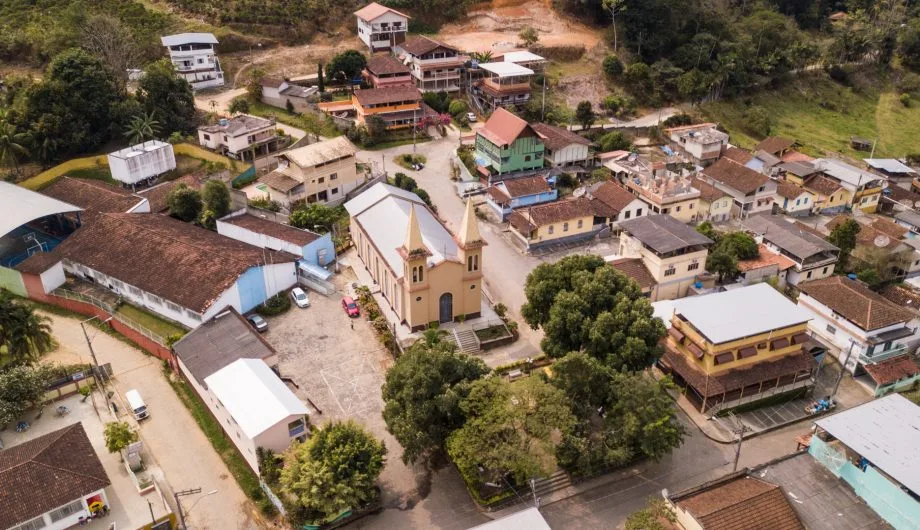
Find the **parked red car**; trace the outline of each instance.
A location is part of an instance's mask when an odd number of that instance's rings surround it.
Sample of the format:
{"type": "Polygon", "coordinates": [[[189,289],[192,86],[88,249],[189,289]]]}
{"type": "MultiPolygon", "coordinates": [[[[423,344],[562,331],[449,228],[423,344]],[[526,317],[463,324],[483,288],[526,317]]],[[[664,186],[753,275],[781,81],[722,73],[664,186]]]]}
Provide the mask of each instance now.
{"type": "Polygon", "coordinates": [[[359,308],[356,302],[350,297],[344,297],[342,301],[342,305],[344,310],[349,317],[359,317],[360,313],[359,308]]]}

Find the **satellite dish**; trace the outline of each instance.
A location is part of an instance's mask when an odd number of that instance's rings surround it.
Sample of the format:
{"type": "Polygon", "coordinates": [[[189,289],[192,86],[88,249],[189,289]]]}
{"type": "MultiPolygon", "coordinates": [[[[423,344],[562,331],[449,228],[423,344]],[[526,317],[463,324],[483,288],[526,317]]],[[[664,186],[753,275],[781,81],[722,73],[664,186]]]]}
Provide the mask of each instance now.
{"type": "Polygon", "coordinates": [[[887,247],[890,243],[890,238],[886,235],[878,235],[874,240],[874,246],[881,248],[887,247]]]}

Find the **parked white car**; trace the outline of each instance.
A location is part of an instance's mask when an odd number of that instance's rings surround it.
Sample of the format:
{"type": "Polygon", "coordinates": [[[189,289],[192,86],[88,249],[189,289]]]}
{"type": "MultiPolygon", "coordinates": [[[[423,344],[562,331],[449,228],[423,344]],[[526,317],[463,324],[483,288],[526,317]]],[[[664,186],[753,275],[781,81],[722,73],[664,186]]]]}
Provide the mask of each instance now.
{"type": "Polygon", "coordinates": [[[468,112],[467,114],[467,118],[469,122],[477,122],[477,118],[476,114],[472,112],[468,112]]]}
{"type": "Polygon", "coordinates": [[[298,307],[302,308],[306,308],[310,306],[310,302],[308,296],[300,287],[296,287],[291,290],[291,296],[294,302],[298,307]]]}

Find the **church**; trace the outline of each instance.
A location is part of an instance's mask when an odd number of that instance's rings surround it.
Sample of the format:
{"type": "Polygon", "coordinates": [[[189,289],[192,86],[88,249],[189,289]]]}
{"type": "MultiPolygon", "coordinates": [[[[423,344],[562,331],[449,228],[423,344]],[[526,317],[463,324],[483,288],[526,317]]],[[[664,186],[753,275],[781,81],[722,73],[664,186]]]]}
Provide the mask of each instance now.
{"type": "Polygon", "coordinates": [[[426,329],[430,324],[451,322],[461,318],[470,319],[479,317],[481,308],[481,283],[483,275],[483,248],[486,244],[481,237],[472,203],[468,201],[458,233],[452,234],[416,194],[379,182],[344,205],[350,216],[352,239],[363,264],[394,312],[414,331],[426,329]]]}

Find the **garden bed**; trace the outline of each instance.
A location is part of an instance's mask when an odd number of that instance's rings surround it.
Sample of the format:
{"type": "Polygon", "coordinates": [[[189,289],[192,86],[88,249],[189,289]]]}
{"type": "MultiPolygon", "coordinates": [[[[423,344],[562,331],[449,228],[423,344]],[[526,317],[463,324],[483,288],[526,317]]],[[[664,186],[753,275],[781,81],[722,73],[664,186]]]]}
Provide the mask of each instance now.
{"type": "Polygon", "coordinates": [[[473,329],[480,342],[480,349],[487,350],[515,342],[515,336],[504,323],[500,323],[481,329],[473,329]]]}
{"type": "Polygon", "coordinates": [[[416,154],[407,154],[409,153],[396,156],[393,160],[399,166],[410,170],[414,170],[413,165],[418,163],[427,164],[427,159],[424,155],[416,154]]]}

